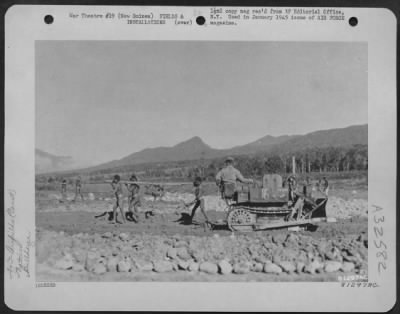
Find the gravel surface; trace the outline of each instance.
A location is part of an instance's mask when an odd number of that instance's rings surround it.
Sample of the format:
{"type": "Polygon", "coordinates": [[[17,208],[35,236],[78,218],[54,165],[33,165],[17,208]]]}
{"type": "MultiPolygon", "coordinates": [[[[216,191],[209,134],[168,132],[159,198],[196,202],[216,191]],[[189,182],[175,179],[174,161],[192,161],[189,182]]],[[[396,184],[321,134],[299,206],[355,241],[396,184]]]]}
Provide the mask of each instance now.
{"type": "Polygon", "coordinates": [[[345,274],[366,274],[368,253],[367,228],[368,201],[361,199],[343,199],[333,195],[327,203],[327,216],[337,218],[335,223],[322,222],[296,232],[285,229],[232,234],[223,223],[226,218],[226,205],[219,197],[210,195],[205,198],[209,219],[220,224],[213,231],[204,227],[204,218],[199,209],[193,224],[188,224],[187,220],[190,210],[181,205],[193,199],[193,195],[188,193],[167,192],[160,200],[155,201],[150,197],[143,197],[138,223],[113,224],[109,220],[109,212],[112,207],[112,198],[91,195],[84,201],[71,202],[72,194],[63,202],[55,192],[36,200],[36,237],[37,279],[48,281],[336,281],[345,274]],[[146,218],[145,213],[150,211],[153,215],[146,218]]]}

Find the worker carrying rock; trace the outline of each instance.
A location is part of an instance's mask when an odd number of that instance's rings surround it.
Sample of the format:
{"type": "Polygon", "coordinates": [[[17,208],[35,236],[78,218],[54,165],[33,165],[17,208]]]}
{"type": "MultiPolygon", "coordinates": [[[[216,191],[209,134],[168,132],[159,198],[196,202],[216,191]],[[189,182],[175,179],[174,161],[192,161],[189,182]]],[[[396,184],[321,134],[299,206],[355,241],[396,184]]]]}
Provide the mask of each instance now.
{"type": "Polygon", "coordinates": [[[234,198],[236,191],[236,182],[238,181],[242,183],[253,183],[253,180],[244,178],[240,171],[236,169],[233,165],[234,159],[231,157],[227,157],[225,161],[225,167],[218,172],[216,176],[216,182],[220,189],[221,194],[223,199],[229,199],[234,198]]]}

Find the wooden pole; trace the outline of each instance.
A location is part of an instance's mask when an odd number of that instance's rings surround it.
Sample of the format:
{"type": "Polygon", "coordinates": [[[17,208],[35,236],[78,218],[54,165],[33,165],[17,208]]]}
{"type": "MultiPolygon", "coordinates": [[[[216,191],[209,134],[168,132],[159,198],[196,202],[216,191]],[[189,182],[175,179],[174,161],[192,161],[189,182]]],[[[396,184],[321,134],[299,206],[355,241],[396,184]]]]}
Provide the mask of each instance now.
{"type": "Polygon", "coordinates": [[[292,156],[292,174],[295,175],[296,171],[295,156],[292,156]]]}
{"type": "MultiPolygon", "coordinates": [[[[173,186],[186,185],[190,185],[194,183],[192,182],[159,182],[139,181],[135,181],[123,180],[118,181],[123,184],[128,184],[147,185],[168,185],[173,186]]],[[[114,181],[112,180],[104,180],[106,181],[98,182],[91,182],[86,184],[112,183],[114,181]]]]}

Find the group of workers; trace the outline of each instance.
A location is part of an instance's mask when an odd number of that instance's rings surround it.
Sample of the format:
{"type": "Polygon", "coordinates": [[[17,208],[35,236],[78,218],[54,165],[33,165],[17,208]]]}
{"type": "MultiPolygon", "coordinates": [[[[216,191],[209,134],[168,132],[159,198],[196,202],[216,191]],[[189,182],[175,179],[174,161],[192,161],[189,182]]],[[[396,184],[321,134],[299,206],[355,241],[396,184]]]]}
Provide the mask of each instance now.
{"type": "Polygon", "coordinates": [[[115,175],[111,183],[112,190],[115,200],[113,207],[113,218],[115,223],[117,223],[117,212],[119,208],[123,222],[126,222],[126,220],[132,221],[137,223],[139,220],[139,214],[138,209],[141,204],[140,197],[140,186],[134,182],[138,181],[137,175],[132,174],[129,180],[129,183],[124,183],[128,191],[128,211],[124,214],[124,209],[123,186],[119,175],[115,175]]]}
{"type": "MultiPolygon", "coordinates": [[[[76,201],[80,196],[81,200],[85,200],[81,191],[82,187],[82,180],[80,176],[78,176],[78,177],[75,181],[75,185],[74,183],[75,189],[75,196],[73,200],[74,201],[76,201]]],[[[63,179],[61,185],[61,190],[62,200],[65,200],[67,197],[67,180],[65,179],[63,179]]]]}
{"type": "MultiPolygon", "coordinates": [[[[111,185],[114,198],[114,203],[112,211],[111,221],[118,223],[117,214],[119,208],[123,222],[127,220],[135,222],[139,222],[139,213],[138,209],[141,205],[140,196],[140,185],[135,183],[139,180],[136,175],[132,174],[129,180],[125,185],[128,191],[128,209],[126,213],[124,211],[123,185],[120,177],[117,173],[113,178],[111,185]]],[[[237,181],[248,185],[255,182],[251,179],[244,178],[240,171],[233,166],[234,161],[232,157],[228,157],[225,161],[225,166],[215,175],[216,183],[223,199],[227,201],[234,198],[237,191],[237,181]]],[[[204,193],[202,186],[202,178],[196,177],[193,182],[194,192],[195,197],[193,201],[184,204],[185,207],[193,206],[188,223],[192,223],[194,217],[199,207],[205,218],[205,223],[207,227],[211,228],[212,224],[206,213],[204,193]]],[[[289,190],[289,201],[295,202],[298,198],[297,186],[297,182],[294,176],[290,176],[287,181],[289,190]]],[[[75,200],[80,196],[83,201],[83,196],[81,192],[82,184],[80,175],[75,182],[75,200]]],[[[327,195],[329,186],[325,177],[318,182],[319,189],[327,195]]],[[[65,179],[62,182],[62,191],[63,197],[66,193],[66,187],[67,183],[65,179]]],[[[303,191],[303,195],[307,195],[307,183],[303,191]]],[[[148,213],[146,211],[146,219],[148,213]]]]}
{"type": "MultiPolygon", "coordinates": [[[[124,213],[122,186],[121,180],[119,175],[115,175],[111,184],[115,198],[115,202],[113,208],[113,219],[116,224],[118,222],[117,213],[119,208],[123,222],[125,222],[125,217],[129,220],[136,222],[139,222],[138,208],[141,204],[139,194],[140,188],[138,184],[132,183],[125,183],[129,193],[128,200],[128,211],[124,213]]],[[[216,182],[224,198],[230,198],[235,189],[236,182],[248,183],[252,183],[253,179],[247,179],[243,177],[239,170],[233,167],[233,158],[229,157],[225,160],[225,167],[216,174],[216,182]]],[[[192,223],[194,217],[198,208],[200,209],[205,218],[205,223],[207,227],[211,228],[212,224],[206,213],[205,205],[204,192],[202,186],[202,178],[196,177],[193,182],[193,186],[194,200],[190,202],[184,203],[185,207],[193,206],[188,223],[192,223]]],[[[129,180],[130,181],[137,181],[137,177],[133,174],[129,180]]]]}

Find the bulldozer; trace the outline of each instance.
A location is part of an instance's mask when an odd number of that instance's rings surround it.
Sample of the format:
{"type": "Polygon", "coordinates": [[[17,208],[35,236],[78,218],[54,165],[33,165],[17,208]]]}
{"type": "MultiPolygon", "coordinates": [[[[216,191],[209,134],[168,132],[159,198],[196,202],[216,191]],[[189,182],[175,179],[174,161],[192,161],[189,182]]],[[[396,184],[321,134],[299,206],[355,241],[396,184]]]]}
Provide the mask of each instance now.
{"type": "Polygon", "coordinates": [[[294,176],[289,177],[284,188],[281,175],[275,174],[268,174],[263,177],[262,184],[254,183],[250,185],[234,186],[225,186],[223,196],[228,206],[227,219],[226,217],[228,227],[232,231],[244,232],[301,226],[305,226],[322,221],[326,221],[326,206],[328,199],[328,195],[321,190],[313,191],[310,186],[298,184],[294,176]]]}

